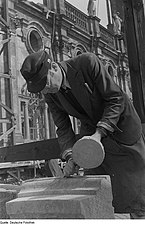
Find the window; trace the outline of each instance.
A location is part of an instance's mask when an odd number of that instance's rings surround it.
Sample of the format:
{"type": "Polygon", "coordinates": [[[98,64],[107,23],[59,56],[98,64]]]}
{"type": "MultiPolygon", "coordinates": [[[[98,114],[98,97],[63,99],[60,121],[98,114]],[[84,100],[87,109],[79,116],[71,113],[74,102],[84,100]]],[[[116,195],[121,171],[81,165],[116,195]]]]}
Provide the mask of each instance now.
{"type": "Polygon", "coordinates": [[[114,77],[114,74],[113,69],[111,65],[108,66],[108,71],[112,78],[114,77]]]}
{"type": "Polygon", "coordinates": [[[30,52],[33,53],[31,52],[36,52],[42,49],[43,49],[44,46],[42,36],[38,30],[33,28],[31,29],[30,29],[27,35],[27,46],[30,52]]]}

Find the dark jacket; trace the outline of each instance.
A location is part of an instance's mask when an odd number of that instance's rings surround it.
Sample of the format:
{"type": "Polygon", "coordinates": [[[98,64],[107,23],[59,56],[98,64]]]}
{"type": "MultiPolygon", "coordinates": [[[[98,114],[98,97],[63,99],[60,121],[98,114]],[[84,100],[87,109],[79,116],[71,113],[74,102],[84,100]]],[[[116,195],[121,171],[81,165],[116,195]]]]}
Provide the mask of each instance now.
{"type": "Polygon", "coordinates": [[[114,139],[124,144],[131,145],[133,144],[140,138],[142,130],[140,120],[132,104],[126,94],[122,92],[119,86],[115,84],[115,83],[102,64],[94,54],[86,53],[64,62],[61,62],[61,65],[65,71],[73,94],[79,103],[83,108],[85,112],[84,114],[79,113],[77,109],[73,107],[71,103],[65,97],[61,91],[56,94],[50,94],[46,95],[46,101],[48,104],[52,113],[53,117],[55,123],[58,128],[57,132],[60,145],[63,151],[68,148],[73,146],[74,142],[74,134],[72,130],[71,125],[69,118],[69,115],[73,116],[80,119],[82,125],[81,128],[81,133],[85,135],[94,133],[96,129],[97,123],[100,121],[107,123],[113,127],[114,131],[112,135],[113,139],[114,139]]]}
{"type": "MultiPolygon", "coordinates": [[[[57,130],[58,138],[60,146],[63,151],[72,147],[76,141],[74,132],[73,131],[69,116],[73,116],[77,118],[81,121],[81,125],[80,136],[87,135],[91,135],[95,132],[98,123],[104,123],[113,129],[113,133],[108,130],[108,137],[102,141],[105,147],[106,156],[103,165],[107,172],[111,177],[113,192],[115,212],[128,212],[132,210],[131,207],[132,203],[137,197],[140,187],[141,182],[134,179],[143,173],[145,174],[145,150],[141,147],[137,148],[136,143],[140,141],[142,130],[141,122],[131,102],[128,97],[113,80],[95,54],[85,53],[72,59],[59,63],[66,73],[68,81],[71,87],[71,91],[77,104],[73,104],[72,100],[67,98],[65,94],[60,90],[57,94],[48,94],[45,96],[54,120],[57,130]],[[82,112],[77,105],[79,104],[82,108],[82,112]],[[139,168],[144,168],[143,171],[139,168]],[[135,158],[139,159],[137,162],[135,158]],[[135,187],[132,190],[131,187],[135,187]],[[123,152],[125,148],[125,153],[123,152]]],[[[144,183],[144,191],[145,189],[145,181],[144,183]]],[[[145,211],[145,205],[143,207],[145,211]]]]}

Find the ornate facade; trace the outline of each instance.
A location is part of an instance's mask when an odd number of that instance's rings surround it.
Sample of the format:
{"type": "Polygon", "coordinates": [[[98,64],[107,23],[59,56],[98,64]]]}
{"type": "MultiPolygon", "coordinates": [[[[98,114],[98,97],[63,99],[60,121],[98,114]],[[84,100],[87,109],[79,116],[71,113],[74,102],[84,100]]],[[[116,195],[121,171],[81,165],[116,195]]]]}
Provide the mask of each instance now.
{"type": "MultiPolygon", "coordinates": [[[[55,61],[60,61],[68,59],[84,52],[93,52],[99,57],[116,83],[120,85],[123,90],[131,97],[131,90],[129,73],[127,55],[125,44],[125,40],[120,35],[118,36],[113,33],[112,24],[108,24],[108,29],[102,26],[99,18],[93,15],[88,16],[76,8],[65,0],[53,0],[55,1],[44,0],[43,4],[30,2],[26,0],[11,0],[7,1],[7,5],[1,0],[1,9],[6,11],[8,16],[8,24],[7,31],[3,28],[7,24],[3,24],[0,33],[0,40],[5,40],[5,32],[8,36],[9,40],[9,56],[4,52],[0,56],[1,65],[0,72],[0,116],[1,120],[0,127],[0,146],[5,146],[13,144],[17,144],[55,137],[55,127],[48,107],[45,103],[42,94],[31,94],[27,91],[27,87],[25,81],[19,72],[23,61],[28,54],[35,52],[41,49],[46,49],[55,61]],[[4,61],[6,57],[9,57],[10,70],[7,69],[4,61]],[[7,106],[12,109],[12,113],[7,113],[7,106]],[[7,73],[9,77],[3,76],[7,73]],[[8,88],[10,84],[12,88],[8,88]],[[7,79],[10,82],[7,84],[7,79]],[[11,101],[8,98],[10,97],[11,101]]],[[[76,133],[78,133],[80,124],[76,118],[71,118],[73,127],[76,133]]],[[[5,14],[2,14],[5,20],[5,14]]]]}

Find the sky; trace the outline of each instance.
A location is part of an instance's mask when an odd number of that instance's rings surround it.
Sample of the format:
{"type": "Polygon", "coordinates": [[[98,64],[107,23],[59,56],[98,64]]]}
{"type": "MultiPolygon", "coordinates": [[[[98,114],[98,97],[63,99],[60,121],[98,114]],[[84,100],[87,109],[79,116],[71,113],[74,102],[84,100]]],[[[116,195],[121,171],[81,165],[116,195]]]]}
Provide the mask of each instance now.
{"type": "MultiPolygon", "coordinates": [[[[106,10],[107,12],[106,7],[106,0],[96,0],[96,8],[97,14],[96,16],[101,19],[100,24],[106,27],[107,23],[107,15],[106,10]]],[[[68,0],[66,1],[70,3],[80,10],[86,14],[87,14],[87,10],[88,2],[90,0],[68,0]]],[[[43,3],[43,0],[30,0],[28,1],[32,1],[36,3],[43,3]]]]}

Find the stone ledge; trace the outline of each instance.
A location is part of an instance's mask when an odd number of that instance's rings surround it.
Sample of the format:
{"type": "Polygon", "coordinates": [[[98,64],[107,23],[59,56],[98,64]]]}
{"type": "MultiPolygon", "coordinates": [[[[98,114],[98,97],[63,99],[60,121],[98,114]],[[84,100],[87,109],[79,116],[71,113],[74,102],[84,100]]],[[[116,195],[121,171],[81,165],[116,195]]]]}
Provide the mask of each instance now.
{"type": "Polygon", "coordinates": [[[76,176],[71,178],[49,178],[35,179],[27,181],[23,184],[21,190],[18,195],[18,198],[8,202],[6,205],[7,211],[11,219],[36,219],[65,218],[82,218],[91,219],[104,218],[109,219],[114,218],[114,213],[112,205],[112,198],[111,185],[110,181],[109,176],[88,176],[80,177],[76,176]]]}

